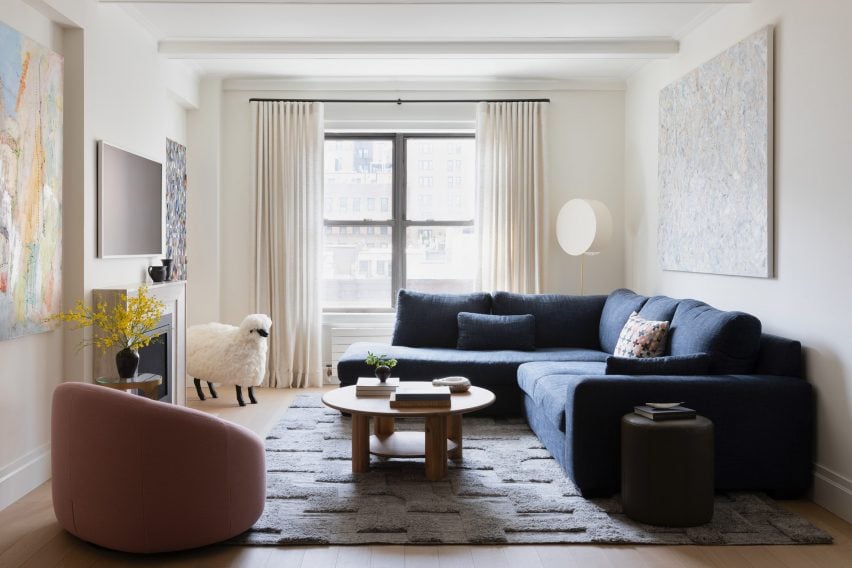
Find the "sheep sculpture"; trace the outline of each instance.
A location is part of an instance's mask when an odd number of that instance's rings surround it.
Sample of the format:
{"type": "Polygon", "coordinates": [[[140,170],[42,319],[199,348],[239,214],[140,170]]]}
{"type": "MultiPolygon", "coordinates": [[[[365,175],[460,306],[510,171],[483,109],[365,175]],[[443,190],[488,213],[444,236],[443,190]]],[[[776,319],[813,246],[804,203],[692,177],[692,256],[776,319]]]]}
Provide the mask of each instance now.
{"type": "Polygon", "coordinates": [[[242,387],[247,387],[250,403],[257,404],[253,389],[262,383],[266,371],[268,348],[268,336],[273,321],[265,314],[253,314],[246,317],[238,327],[219,323],[211,323],[189,327],[187,331],[187,373],[193,377],[196,390],[200,399],[206,400],[201,385],[201,380],[206,381],[212,398],[219,398],[213,384],[235,385],[237,400],[240,406],[245,406],[242,394],[242,387]]]}

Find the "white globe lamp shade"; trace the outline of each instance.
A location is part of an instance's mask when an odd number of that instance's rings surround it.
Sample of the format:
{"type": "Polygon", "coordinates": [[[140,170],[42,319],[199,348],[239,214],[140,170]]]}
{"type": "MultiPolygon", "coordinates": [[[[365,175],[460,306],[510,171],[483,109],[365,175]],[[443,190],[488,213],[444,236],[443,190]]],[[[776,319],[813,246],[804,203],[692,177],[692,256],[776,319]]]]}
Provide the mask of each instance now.
{"type": "Polygon", "coordinates": [[[562,249],[568,254],[574,256],[599,253],[608,246],[612,233],[612,216],[607,207],[601,201],[586,199],[573,199],[564,204],[558,215],[556,225],[557,239],[562,249]]]}

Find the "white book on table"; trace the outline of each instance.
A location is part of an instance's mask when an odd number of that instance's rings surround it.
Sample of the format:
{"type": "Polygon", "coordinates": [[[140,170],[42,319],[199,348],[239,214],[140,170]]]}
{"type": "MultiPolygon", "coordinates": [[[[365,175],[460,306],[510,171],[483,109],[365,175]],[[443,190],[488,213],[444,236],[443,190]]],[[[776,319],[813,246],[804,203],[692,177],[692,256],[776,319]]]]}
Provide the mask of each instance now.
{"type": "Polygon", "coordinates": [[[390,377],[383,383],[380,382],[378,378],[372,377],[359,377],[356,385],[356,389],[366,391],[370,390],[377,391],[394,391],[399,385],[401,380],[397,377],[390,377]]]}

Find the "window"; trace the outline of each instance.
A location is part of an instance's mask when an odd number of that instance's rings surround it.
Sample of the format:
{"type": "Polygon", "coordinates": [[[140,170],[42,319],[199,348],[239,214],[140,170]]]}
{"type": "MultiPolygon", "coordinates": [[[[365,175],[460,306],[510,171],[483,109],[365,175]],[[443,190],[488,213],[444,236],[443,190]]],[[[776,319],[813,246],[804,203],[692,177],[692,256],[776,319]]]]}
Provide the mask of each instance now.
{"type": "Polygon", "coordinates": [[[473,136],[416,134],[362,135],[331,134],[326,136],[324,204],[325,239],[322,258],[323,304],[326,309],[392,309],[398,289],[403,287],[420,291],[459,293],[473,291],[476,267],[478,263],[473,220],[475,196],[473,182],[475,151],[473,136]],[[437,163],[437,174],[444,163],[453,175],[429,175],[437,163]]]}

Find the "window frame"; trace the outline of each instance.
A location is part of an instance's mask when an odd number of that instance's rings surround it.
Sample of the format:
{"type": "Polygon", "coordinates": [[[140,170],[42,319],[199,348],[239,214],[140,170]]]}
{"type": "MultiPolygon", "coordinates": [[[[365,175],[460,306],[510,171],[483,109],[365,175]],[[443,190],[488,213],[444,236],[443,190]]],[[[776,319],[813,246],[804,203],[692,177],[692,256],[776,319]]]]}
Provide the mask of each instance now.
{"type": "Polygon", "coordinates": [[[323,227],[391,227],[391,264],[389,268],[391,277],[391,300],[389,308],[350,307],[322,307],[324,313],[395,313],[398,292],[406,280],[406,261],[405,246],[408,227],[474,227],[474,219],[455,221],[437,219],[411,220],[407,219],[407,140],[412,139],[475,139],[475,133],[446,133],[438,132],[416,133],[401,133],[325,132],[324,141],[335,140],[387,140],[393,143],[393,163],[390,220],[334,220],[326,219],[323,212],[323,227]]]}

